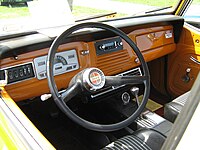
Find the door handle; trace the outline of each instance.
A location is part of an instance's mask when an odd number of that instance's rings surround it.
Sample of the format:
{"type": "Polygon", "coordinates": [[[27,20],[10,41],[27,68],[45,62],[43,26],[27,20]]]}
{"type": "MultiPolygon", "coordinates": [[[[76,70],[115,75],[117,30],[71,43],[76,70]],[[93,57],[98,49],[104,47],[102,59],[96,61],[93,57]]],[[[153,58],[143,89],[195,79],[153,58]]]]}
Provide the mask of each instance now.
{"type": "Polygon", "coordinates": [[[200,65],[200,61],[195,58],[192,56],[190,56],[190,60],[191,60],[195,63],[199,65],[200,65]]]}

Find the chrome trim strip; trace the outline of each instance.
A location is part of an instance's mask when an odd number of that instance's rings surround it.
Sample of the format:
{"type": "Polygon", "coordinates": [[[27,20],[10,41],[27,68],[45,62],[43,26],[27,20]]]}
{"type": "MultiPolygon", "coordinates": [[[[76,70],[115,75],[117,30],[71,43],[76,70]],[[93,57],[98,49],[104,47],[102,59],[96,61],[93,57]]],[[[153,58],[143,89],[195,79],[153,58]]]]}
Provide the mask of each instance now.
{"type": "Polygon", "coordinates": [[[191,60],[195,63],[199,65],[200,65],[200,61],[199,61],[195,58],[192,56],[190,56],[190,60],[191,60]]]}
{"type": "Polygon", "coordinates": [[[132,69],[122,73],[115,75],[118,76],[122,75],[123,76],[125,74],[127,74],[136,70],[138,70],[140,74],[141,75],[142,75],[140,67],[139,67],[132,69]]]}

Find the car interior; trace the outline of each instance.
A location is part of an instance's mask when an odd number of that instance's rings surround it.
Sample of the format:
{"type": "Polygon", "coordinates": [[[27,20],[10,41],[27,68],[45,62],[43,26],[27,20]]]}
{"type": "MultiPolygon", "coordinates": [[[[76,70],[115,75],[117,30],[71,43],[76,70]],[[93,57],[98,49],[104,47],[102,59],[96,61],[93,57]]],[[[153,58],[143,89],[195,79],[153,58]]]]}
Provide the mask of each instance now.
{"type": "MultiPolygon", "coordinates": [[[[57,149],[71,149],[75,150],[94,149],[103,149],[107,150],[114,149],[151,149],[155,150],[161,148],[182,108],[190,95],[190,91],[199,71],[200,51],[199,34],[195,27],[185,22],[183,17],[170,14],[163,14],[161,15],[153,15],[105,20],[101,22],[92,22],[80,23],[68,27],[63,33],[56,37],[52,38],[40,32],[30,32],[29,34],[0,39],[0,72],[1,86],[5,80],[5,86],[1,91],[1,98],[4,98],[4,94],[15,102],[20,109],[48,141],[57,149]]],[[[59,30],[60,27],[48,30],[59,30]]]]}

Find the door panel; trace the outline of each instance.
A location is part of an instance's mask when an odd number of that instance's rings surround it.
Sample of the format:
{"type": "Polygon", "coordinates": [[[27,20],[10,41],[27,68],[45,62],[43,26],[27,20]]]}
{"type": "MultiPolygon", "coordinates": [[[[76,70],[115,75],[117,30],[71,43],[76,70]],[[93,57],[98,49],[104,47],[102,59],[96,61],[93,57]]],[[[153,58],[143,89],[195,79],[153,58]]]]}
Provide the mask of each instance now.
{"type": "Polygon", "coordinates": [[[191,89],[192,86],[195,80],[200,69],[200,64],[195,63],[191,60],[191,56],[197,60],[200,61],[200,32],[197,31],[190,26],[189,25],[185,25],[182,31],[181,36],[181,37],[178,44],[177,43],[177,48],[175,52],[169,55],[168,60],[169,63],[168,68],[168,89],[171,95],[175,97],[180,95],[191,89]]]}

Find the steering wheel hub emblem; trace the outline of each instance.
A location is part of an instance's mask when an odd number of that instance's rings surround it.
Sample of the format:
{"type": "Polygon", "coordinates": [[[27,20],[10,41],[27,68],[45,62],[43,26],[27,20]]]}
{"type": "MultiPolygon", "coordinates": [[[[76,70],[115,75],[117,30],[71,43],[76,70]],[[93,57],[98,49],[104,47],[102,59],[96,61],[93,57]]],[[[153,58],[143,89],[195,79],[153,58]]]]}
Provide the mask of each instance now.
{"type": "Polygon", "coordinates": [[[83,80],[85,87],[89,90],[95,91],[102,88],[105,84],[105,76],[103,72],[101,70],[97,68],[87,68],[89,69],[84,70],[83,76],[83,80]]]}
{"type": "Polygon", "coordinates": [[[98,85],[101,84],[101,80],[102,81],[100,73],[96,71],[95,71],[91,73],[90,72],[89,78],[90,82],[94,85],[98,85]]]}

